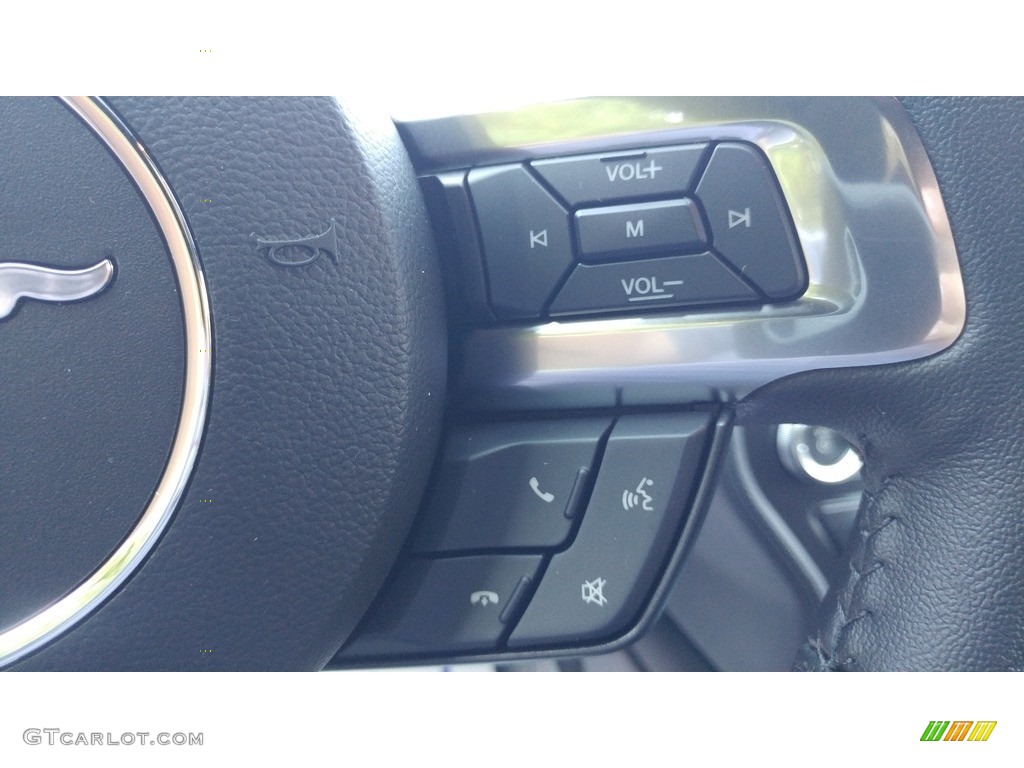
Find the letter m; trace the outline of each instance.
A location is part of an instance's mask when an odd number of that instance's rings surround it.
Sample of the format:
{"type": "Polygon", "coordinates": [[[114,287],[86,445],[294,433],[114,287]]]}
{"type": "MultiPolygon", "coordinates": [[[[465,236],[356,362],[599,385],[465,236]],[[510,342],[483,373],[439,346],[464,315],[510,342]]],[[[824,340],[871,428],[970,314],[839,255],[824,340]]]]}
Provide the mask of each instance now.
{"type": "Polygon", "coordinates": [[[967,740],[974,741],[987,741],[998,721],[977,721],[967,740]]]}
{"type": "Polygon", "coordinates": [[[949,726],[951,721],[930,721],[927,727],[921,737],[920,741],[939,741],[949,726]]]}
{"type": "Polygon", "coordinates": [[[943,740],[946,741],[963,741],[974,724],[974,721],[954,721],[951,725],[943,740]]]}

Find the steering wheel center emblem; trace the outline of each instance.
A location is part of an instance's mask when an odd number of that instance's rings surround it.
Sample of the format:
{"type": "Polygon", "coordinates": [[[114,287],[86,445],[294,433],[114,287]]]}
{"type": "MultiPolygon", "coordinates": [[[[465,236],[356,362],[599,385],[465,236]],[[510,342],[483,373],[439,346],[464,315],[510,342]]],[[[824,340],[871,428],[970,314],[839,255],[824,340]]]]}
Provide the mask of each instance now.
{"type": "Polygon", "coordinates": [[[0,262],[0,320],[10,315],[21,298],[29,298],[42,301],[61,302],[80,300],[96,295],[110,285],[114,272],[114,265],[108,258],[92,266],[82,269],[60,269],[19,262],[0,262]]]}
{"type": "Polygon", "coordinates": [[[4,454],[0,529],[24,535],[0,537],[0,669],[29,656],[97,611],[138,569],[180,508],[196,463],[211,391],[213,349],[210,307],[195,245],[176,198],[137,139],[103,102],[85,97],[62,100],[4,100],[5,150],[16,159],[36,145],[53,148],[77,174],[58,200],[17,208],[17,201],[49,201],[45,165],[52,155],[33,151],[18,189],[0,183],[4,249],[0,254],[0,334],[4,363],[16,363],[2,386],[2,433],[19,447],[4,454]],[[89,306],[59,309],[34,305],[33,301],[63,303],[90,300],[89,306]],[[74,239],[64,238],[63,221],[80,220],[74,239]],[[67,261],[47,263],[44,253],[71,253],[67,261]],[[21,324],[11,318],[25,311],[41,315],[21,324]],[[49,535],[56,520],[63,526],[60,537],[49,535]],[[120,243],[116,257],[106,253],[111,243],[120,243]],[[108,193],[101,201],[94,196],[100,188],[108,193]]]}

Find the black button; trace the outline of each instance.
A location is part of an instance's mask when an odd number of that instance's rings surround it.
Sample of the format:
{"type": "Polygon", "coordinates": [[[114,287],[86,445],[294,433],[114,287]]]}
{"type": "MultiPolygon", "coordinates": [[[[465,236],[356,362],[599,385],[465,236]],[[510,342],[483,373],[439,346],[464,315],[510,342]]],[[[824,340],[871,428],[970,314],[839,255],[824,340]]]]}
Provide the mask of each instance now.
{"type": "Polygon", "coordinates": [[[556,191],[571,206],[649,196],[684,195],[692,190],[693,178],[707,145],[701,144],[623,153],[610,153],[534,161],[530,164],[556,191]]]}
{"type": "Polygon", "coordinates": [[[344,652],[345,656],[375,656],[389,654],[413,654],[431,652],[457,652],[494,649],[508,624],[520,610],[520,604],[542,560],[541,556],[480,556],[435,560],[412,560],[405,563],[353,643],[344,652]]]}
{"type": "Polygon", "coordinates": [[[807,279],[803,258],[790,222],[789,213],[765,158],[753,146],[726,142],[716,147],[698,186],[697,195],[704,207],[709,220],[714,248],[770,297],[777,300],[795,299],[806,289],[807,279]]]}
{"type": "Polygon", "coordinates": [[[488,273],[492,308],[500,319],[522,319],[538,317],[559,281],[573,261],[568,213],[520,164],[471,170],[468,176],[469,187],[479,223],[488,273]]]}
{"type": "Polygon", "coordinates": [[[711,254],[672,257],[603,265],[578,265],[552,303],[550,315],[562,315],[627,310],[655,310],[659,308],[699,304],[760,301],[758,295],[711,254]]]}
{"type": "Polygon", "coordinates": [[[590,262],[619,260],[636,255],[644,255],[656,251],[672,250],[677,253],[706,250],[704,232],[694,205],[690,200],[682,199],[580,210],[575,215],[582,260],[590,262]]]}
{"type": "Polygon", "coordinates": [[[601,438],[611,424],[607,418],[486,425],[466,428],[453,432],[447,442],[438,480],[412,545],[415,550],[425,552],[514,547],[557,547],[568,537],[601,438]]]}
{"type": "Polygon", "coordinates": [[[593,492],[579,532],[570,549],[553,557],[527,610],[511,636],[509,645],[514,648],[611,637],[627,629],[638,615],[676,541],[700,467],[710,418],[696,413],[621,417],[611,433],[593,492]]]}

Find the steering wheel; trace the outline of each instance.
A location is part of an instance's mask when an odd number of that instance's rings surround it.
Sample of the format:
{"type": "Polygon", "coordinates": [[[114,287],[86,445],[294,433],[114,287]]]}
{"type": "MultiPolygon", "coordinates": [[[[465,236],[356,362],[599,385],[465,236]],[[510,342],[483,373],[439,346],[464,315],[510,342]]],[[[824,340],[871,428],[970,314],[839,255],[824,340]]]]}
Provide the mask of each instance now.
{"type": "MultiPolygon", "coordinates": [[[[567,411],[714,404],[720,445],[731,424],[796,422],[835,427],[852,441],[864,459],[866,492],[847,578],[828,598],[821,631],[798,655],[802,670],[1019,669],[1024,658],[1020,422],[1015,405],[1024,328],[1017,298],[1024,157],[1016,134],[1020,105],[1005,101],[925,99],[855,104],[863,123],[842,124],[839,103],[812,100],[657,102],[662,119],[636,130],[578,135],[558,127],[539,142],[510,116],[401,124],[347,109],[330,99],[119,99],[4,103],[4,141],[19,150],[19,206],[5,205],[0,290],[13,307],[0,325],[5,377],[3,419],[11,481],[0,481],[11,602],[0,613],[0,663],[15,669],[319,669],[354,634],[398,562],[431,477],[451,411],[508,409],[554,418],[567,411]],[[668,333],[664,317],[589,320],[465,329],[451,273],[447,298],[441,271],[462,268],[438,248],[417,176],[437,178],[453,168],[698,141],[748,141],[766,151],[789,201],[812,276],[802,299],[733,316],[687,315],[668,333]],[[681,358],[656,371],[644,346],[606,348],[612,362],[561,358],[540,375],[546,353],[611,327],[633,339],[655,332],[681,358]],[[707,363],[709,347],[683,352],[674,341],[725,327],[747,329],[745,358],[707,363]],[[814,180],[799,194],[779,169],[786,152],[824,162],[842,195],[814,180]],[[892,151],[881,159],[848,151],[871,116],[892,151]],[[798,198],[815,201],[828,248],[815,249],[798,198]],[[106,262],[105,278],[58,293],[77,274],[106,262]],[[818,274],[831,274],[857,301],[818,291],[818,274]],[[915,237],[920,230],[941,269],[926,274],[915,237]],[[630,389],[614,380],[626,365],[646,386],[630,389]],[[800,337],[809,320],[833,327],[821,338],[800,337]],[[879,278],[871,258],[890,260],[894,283],[879,278]],[[848,260],[830,263],[846,226],[848,260]],[[15,261],[33,275],[12,287],[15,261]],[[869,325],[878,337],[854,340],[869,325]]],[[[660,579],[667,581],[698,527],[698,508],[660,579]]],[[[642,615],[657,611],[658,587],[642,615]]]]}
{"type": "Polygon", "coordinates": [[[966,324],[956,343],[942,353],[917,362],[875,368],[814,372],[769,386],[738,407],[739,419],[783,418],[832,425],[854,441],[864,459],[866,491],[846,580],[827,597],[820,631],[799,654],[797,668],[812,670],[1020,670],[1024,659],[1024,583],[1019,549],[1021,538],[1022,458],[1014,405],[1019,388],[1021,314],[1010,287],[1019,281],[1021,234],[1016,222],[1022,151],[1012,138],[1019,102],[922,98],[902,100],[923,142],[935,172],[956,241],[967,301],[966,324]]]}

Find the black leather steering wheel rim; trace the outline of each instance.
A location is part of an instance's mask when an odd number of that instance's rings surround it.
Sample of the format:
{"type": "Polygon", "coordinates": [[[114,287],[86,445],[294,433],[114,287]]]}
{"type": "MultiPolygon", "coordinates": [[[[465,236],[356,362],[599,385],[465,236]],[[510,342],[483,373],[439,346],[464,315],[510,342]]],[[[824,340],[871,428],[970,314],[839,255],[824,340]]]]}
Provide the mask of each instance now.
{"type": "Polygon", "coordinates": [[[1024,203],[1019,193],[1024,165],[1017,105],[1000,100],[905,99],[905,105],[921,135],[938,178],[958,249],[968,305],[967,323],[960,339],[944,353],[917,362],[873,368],[807,373],[771,384],[738,405],[739,422],[792,421],[827,425],[839,429],[857,445],[865,460],[865,501],[859,514],[848,575],[826,598],[821,628],[798,655],[798,670],[1017,670],[1024,667],[1024,518],[1021,513],[1024,486],[1020,376],[1024,330],[1019,293],[1023,277],[1024,203]]]}

